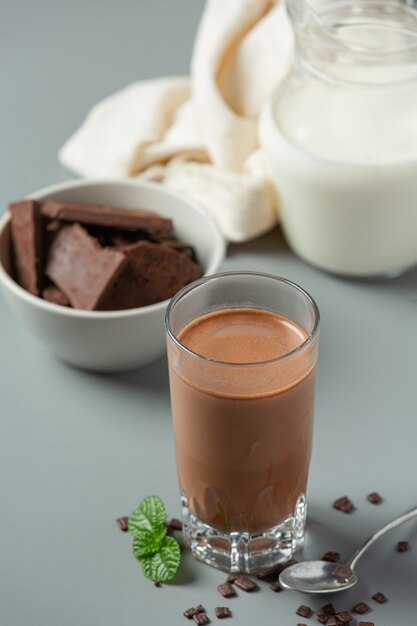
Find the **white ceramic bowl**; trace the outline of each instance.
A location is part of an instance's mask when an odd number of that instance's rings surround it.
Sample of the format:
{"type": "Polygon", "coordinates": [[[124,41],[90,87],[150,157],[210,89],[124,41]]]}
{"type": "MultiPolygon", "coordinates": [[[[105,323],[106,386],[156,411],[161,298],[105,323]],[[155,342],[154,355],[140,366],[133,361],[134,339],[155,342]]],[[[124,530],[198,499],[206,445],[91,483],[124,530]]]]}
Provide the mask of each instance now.
{"type": "MultiPolygon", "coordinates": [[[[127,370],[145,365],[160,357],[165,351],[164,315],[168,301],[129,310],[103,312],[85,311],[58,306],[32,295],[17,284],[10,276],[10,218],[7,213],[0,221],[0,286],[6,299],[13,310],[31,332],[58,358],[79,368],[103,372],[127,370]]],[[[205,275],[211,274],[218,270],[225,253],[224,240],[215,222],[207,212],[191,199],[159,185],[126,180],[102,181],[73,181],[51,186],[30,195],[33,199],[42,200],[53,198],[89,203],[104,203],[117,206],[150,209],[173,219],[175,232],[180,239],[193,245],[205,275]]]]}

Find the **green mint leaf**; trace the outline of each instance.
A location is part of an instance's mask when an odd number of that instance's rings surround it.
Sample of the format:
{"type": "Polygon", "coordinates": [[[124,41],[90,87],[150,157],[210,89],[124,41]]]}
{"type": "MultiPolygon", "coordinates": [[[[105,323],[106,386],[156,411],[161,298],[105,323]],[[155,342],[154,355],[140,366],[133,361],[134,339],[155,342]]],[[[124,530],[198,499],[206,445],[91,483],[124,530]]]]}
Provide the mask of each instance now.
{"type": "Polygon", "coordinates": [[[151,556],[143,556],[140,561],[144,575],[152,581],[166,582],[172,579],[177,571],[180,563],[181,556],[179,543],[173,537],[165,536],[161,542],[159,551],[151,556]]]}
{"type": "Polygon", "coordinates": [[[151,556],[159,551],[161,546],[162,541],[166,533],[166,526],[160,526],[151,531],[143,529],[134,536],[133,545],[133,551],[135,556],[140,559],[142,557],[147,556],[151,556]]]}
{"type": "Polygon", "coordinates": [[[164,524],[166,513],[165,505],[161,499],[157,496],[148,496],[142,501],[134,512],[129,516],[128,523],[128,530],[130,534],[135,535],[143,530],[152,531],[154,527],[158,527],[164,524]]]}

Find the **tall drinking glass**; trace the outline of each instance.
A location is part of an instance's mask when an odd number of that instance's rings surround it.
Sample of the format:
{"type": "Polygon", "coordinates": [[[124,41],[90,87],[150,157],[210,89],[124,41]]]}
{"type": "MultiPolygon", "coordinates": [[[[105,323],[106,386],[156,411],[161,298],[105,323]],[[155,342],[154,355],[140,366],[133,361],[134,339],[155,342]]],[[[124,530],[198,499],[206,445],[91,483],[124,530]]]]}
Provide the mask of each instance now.
{"type": "Polygon", "coordinates": [[[166,321],[171,401],[177,466],[181,497],[184,535],[194,555],[200,560],[228,571],[259,572],[290,558],[303,545],[306,516],[306,490],[312,443],[314,394],[319,332],[319,312],[314,300],[296,284],[275,276],[252,272],[231,272],[204,278],[185,287],[172,300],[167,310],[166,321]]]}

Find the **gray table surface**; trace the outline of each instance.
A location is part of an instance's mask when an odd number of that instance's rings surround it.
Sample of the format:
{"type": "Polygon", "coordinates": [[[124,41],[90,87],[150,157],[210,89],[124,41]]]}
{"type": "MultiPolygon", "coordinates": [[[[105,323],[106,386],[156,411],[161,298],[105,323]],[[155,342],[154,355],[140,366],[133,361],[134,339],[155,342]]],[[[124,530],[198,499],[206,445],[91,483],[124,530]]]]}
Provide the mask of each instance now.
{"type": "MultiPolygon", "coordinates": [[[[159,589],[144,579],[131,553],[130,538],[116,529],[115,517],[129,513],[146,494],[157,493],[164,499],[171,515],[179,514],[165,359],[134,373],[106,376],[83,373],[59,363],[32,339],[0,298],[0,532],[0,624],[7,626],[131,626],[135,624],[186,624],[181,611],[201,601],[213,617],[214,606],[229,605],[233,611],[233,625],[272,624],[295,626],[300,621],[293,611],[304,601],[316,609],[324,603],[287,592],[275,595],[266,585],[253,595],[240,593],[238,598],[225,602],[215,590],[225,575],[195,561],[186,553],[176,582],[159,589]]],[[[322,312],[322,325],[314,450],[309,487],[309,513],[305,557],[320,557],[325,550],[339,550],[345,558],[377,527],[417,503],[416,477],[417,399],[417,269],[389,282],[340,280],[306,265],[291,253],[278,230],[243,246],[230,246],[223,269],[251,269],[278,273],[303,285],[314,295],[322,312]],[[358,507],[350,517],[332,509],[331,501],[346,492],[358,507]],[[385,500],[379,507],[369,504],[364,497],[374,489],[381,492],[385,500]]],[[[2,1],[0,8],[0,61],[2,72],[0,170],[1,204],[69,176],[57,163],[56,151],[95,101],[132,81],[159,75],[186,73],[202,3],[195,0],[116,0],[13,2],[2,1]]],[[[369,601],[373,609],[368,618],[378,626],[414,626],[417,622],[417,524],[412,522],[382,539],[359,567],[360,585],[335,600],[337,608],[350,608],[360,600],[369,601]],[[413,550],[402,555],[394,551],[397,540],[410,540],[413,550]],[[369,599],[377,591],[385,592],[390,602],[382,607],[369,599]]]]}

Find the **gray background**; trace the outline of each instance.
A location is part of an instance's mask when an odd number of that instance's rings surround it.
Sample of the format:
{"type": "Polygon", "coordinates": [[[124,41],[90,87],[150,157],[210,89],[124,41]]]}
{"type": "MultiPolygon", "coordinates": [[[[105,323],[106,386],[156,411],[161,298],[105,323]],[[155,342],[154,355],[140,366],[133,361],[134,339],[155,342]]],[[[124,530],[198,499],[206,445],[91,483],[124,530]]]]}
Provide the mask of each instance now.
{"type": "MultiPolygon", "coordinates": [[[[300,621],[293,611],[304,601],[316,608],[325,603],[285,592],[277,595],[264,585],[259,593],[224,601],[215,590],[224,574],[200,564],[186,554],[176,583],[158,589],[144,579],[132,555],[129,537],[116,530],[115,517],[129,513],[146,494],[156,493],[163,497],[171,515],[179,514],[165,359],[134,373],[106,376],[82,373],[59,363],[27,334],[0,298],[0,547],[0,624],[7,626],[131,626],[135,624],[186,624],[181,611],[202,601],[212,616],[214,606],[230,605],[236,626],[259,623],[295,626],[300,621]]],[[[341,551],[345,558],[371,532],[397,514],[417,504],[416,482],[417,344],[417,269],[389,282],[340,280],[300,262],[288,249],[278,229],[264,237],[242,246],[231,246],[223,270],[241,268],[274,272],[300,283],[314,295],[323,314],[316,412],[315,446],[309,488],[309,516],[305,556],[319,558],[326,549],[341,551]],[[330,508],[332,500],[347,493],[358,507],[350,517],[330,508]],[[386,498],[378,508],[366,502],[365,495],[376,488],[386,498]]],[[[97,100],[137,79],[187,72],[194,34],[203,5],[197,0],[43,1],[39,2],[0,0],[1,126],[0,163],[0,205],[70,176],[57,164],[56,151],[97,100]]],[[[385,607],[374,604],[369,619],[379,626],[414,626],[416,622],[417,528],[413,522],[382,539],[359,567],[360,585],[336,599],[337,609],[346,608],[380,590],[391,600],[385,607]],[[412,552],[398,555],[393,547],[400,538],[412,542],[412,552]]]]}

